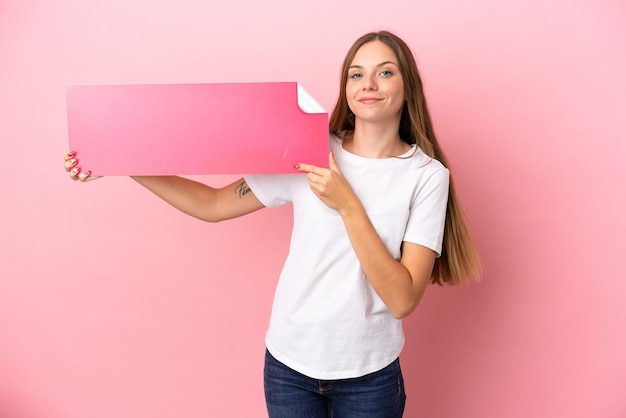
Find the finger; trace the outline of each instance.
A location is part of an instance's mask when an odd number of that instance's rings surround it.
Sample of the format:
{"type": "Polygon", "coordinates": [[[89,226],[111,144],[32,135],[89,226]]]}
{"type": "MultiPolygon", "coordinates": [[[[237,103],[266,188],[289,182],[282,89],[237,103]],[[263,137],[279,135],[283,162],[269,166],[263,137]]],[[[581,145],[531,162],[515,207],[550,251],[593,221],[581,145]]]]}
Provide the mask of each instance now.
{"type": "Polygon", "coordinates": [[[72,159],[76,156],[76,152],[74,151],[70,151],[64,155],[64,159],[66,162],[72,159]]]}
{"type": "Polygon", "coordinates": [[[79,180],[79,177],[78,177],[81,172],[81,168],[79,167],[75,167],[70,170],[69,171],[69,176],[74,180],[79,180]]]}
{"type": "Polygon", "coordinates": [[[321,169],[320,167],[308,164],[297,164],[293,167],[297,170],[308,173],[316,174],[320,175],[320,171],[321,169]]]}
{"type": "Polygon", "coordinates": [[[81,182],[85,182],[90,180],[91,179],[90,174],[91,176],[91,172],[89,171],[83,171],[85,172],[81,172],[78,174],[78,178],[81,182]]]}
{"type": "Polygon", "coordinates": [[[95,176],[91,175],[91,171],[83,171],[85,172],[81,172],[78,176],[78,179],[82,182],[87,182],[101,178],[103,176],[95,176]]]}
{"type": "Polygon", "coordinates": [[[324,177],[321,175],[314,173],[310,172],[308,173],[307,174],[307,179],[310,185],[323,185],[324,183],[324,177]]]}
{"type": "Polygon", "coordinates": [[[304,172],[310,172],[309,167],[307,164],[295,164],[294,167],[296,170],[304,172]]]}
{"type": "Polygon", "coordinates": [[[77,165],[78,161],[76,158],[71,158],[73,159],[66,160],[64,165],[67,172],[71,171],[71,169],[77,165]]]}
{"type": "Polygon", "coordinates": [[[337,165],[335,160],[333,151],[330,151],[329,156],[329,168],[333,171],[335,171],[340,172],[339,168],[337,165]]]}

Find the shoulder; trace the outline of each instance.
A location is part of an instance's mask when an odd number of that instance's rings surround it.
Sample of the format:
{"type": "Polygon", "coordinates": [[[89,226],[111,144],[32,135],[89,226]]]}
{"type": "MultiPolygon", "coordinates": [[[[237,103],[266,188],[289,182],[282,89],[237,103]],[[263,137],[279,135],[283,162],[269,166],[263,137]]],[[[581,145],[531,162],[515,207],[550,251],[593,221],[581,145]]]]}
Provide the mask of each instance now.
{"type": "Polygon", "coordinates": [[[440,172],[442,173],[449,174],[449,170],[438,160],[427,155],[418,147],[408,160],[411,167],[419,171],[430,173],[440,172]]]}
{"type": "Polygon", "coordinates": [[[405,171],[406,175],[411,179],[410,181],[414,183],[416,190],[421,190],[434,187],[448,189],[450,178],[450,171],[438,160],[427,156],[419,147],[408,162],[409,169],[405,171]]]}

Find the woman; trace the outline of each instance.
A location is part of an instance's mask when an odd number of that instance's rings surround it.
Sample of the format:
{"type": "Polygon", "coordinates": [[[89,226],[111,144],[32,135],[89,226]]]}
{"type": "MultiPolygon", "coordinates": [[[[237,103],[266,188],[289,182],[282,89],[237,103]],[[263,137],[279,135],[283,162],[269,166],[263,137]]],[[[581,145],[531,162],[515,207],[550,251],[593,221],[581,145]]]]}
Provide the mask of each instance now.
{"type": "MultiPolygon", "coordinates": [[[[402,417],[406,397],[398,358],[404,342],[401,320],[415,310],[429,282],[459,284],[480,276],[478,256],[467,230],[450,178],[447,164],[434,133],[415,60],[408,46],[395,35],[385,31],[363,35],[349,50],[344,61],[338,101],[330,119],[330,145],[329,168],[297,163],[292,175],[252,175],[219,190],[181,177],[133,177],[136,181],[181,211],[203,220],[214,222],[241,216],[262,208],[293,202],[294,224],[290,249],[278,283],[266,338],[265,393],[270,418],[290,417],[402,417]]],[[[90,172],[81,172],[74,152],[67,154],[65,166],[74,180],[91,181],[90,172]]]]}

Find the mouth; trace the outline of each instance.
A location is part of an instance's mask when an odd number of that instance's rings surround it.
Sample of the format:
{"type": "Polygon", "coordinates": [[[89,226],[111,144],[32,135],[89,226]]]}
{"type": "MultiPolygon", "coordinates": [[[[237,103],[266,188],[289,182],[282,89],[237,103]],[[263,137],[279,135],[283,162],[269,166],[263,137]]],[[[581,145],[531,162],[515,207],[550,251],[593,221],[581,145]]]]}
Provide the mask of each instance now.
{"type": "Polygon", "coordinates": [[[357,100],[361,103],[366,104],[373,104],[378,102],[382,100],[382,99],[377,98],[373,97],[364,97],[357,100]]]}

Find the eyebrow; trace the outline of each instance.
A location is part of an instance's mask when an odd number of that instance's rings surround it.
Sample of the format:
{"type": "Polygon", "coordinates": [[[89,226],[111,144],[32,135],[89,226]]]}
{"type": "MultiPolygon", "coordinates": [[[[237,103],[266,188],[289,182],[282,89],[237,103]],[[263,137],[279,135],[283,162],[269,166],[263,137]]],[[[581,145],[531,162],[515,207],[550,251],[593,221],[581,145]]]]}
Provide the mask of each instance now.
{"type": "MultiPolygon", "coordinates": [[[[398,67],[398,64],[392,61],[386,61],[376,65],[376,67],[379,67],[384,66],[390,64],[392,64],[398,67]]],[[[347,69],[358,68],[364,68],[363,66],[359,65],[352,65],[347,69]]]]}

